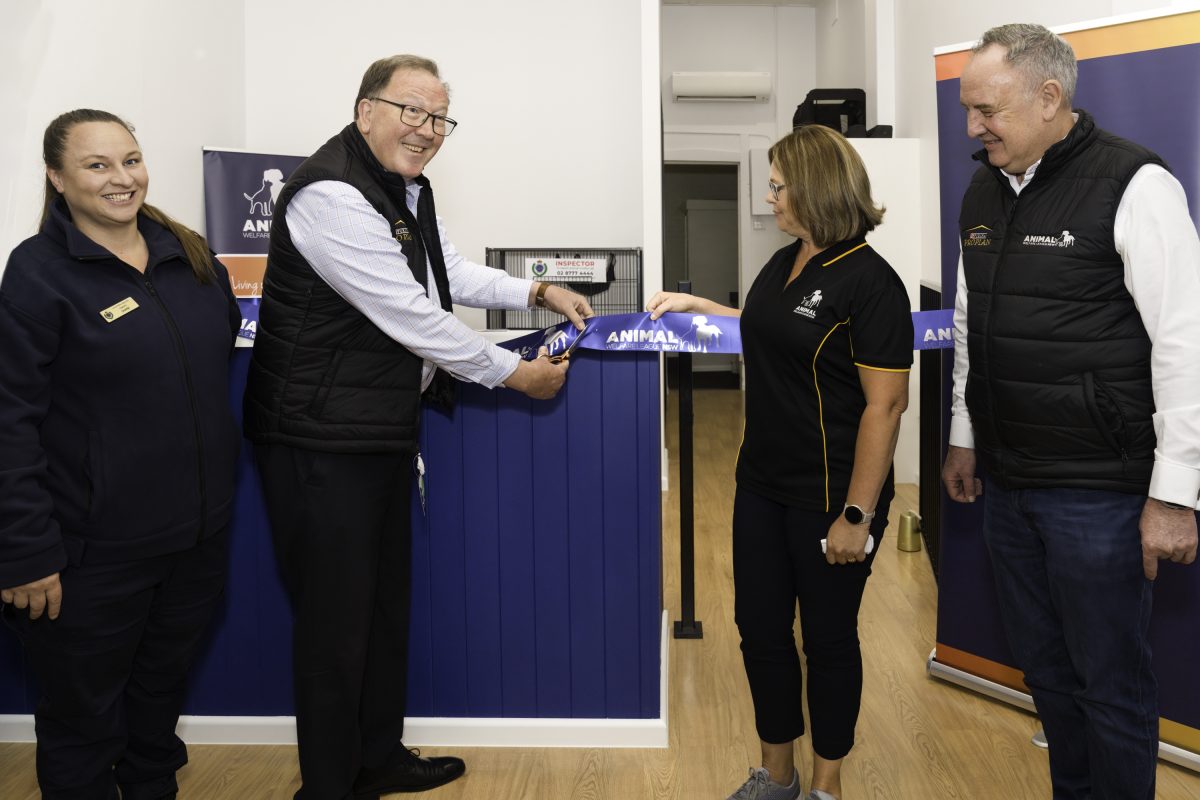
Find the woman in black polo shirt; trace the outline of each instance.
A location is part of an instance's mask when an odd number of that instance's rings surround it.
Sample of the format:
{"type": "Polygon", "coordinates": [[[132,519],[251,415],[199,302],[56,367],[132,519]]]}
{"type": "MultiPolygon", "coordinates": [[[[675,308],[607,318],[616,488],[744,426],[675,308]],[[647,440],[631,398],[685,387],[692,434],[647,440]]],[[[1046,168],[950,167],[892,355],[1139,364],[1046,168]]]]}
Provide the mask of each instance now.
{"type": "Polygon", "coordinates": [[[808,701],[814,756],[810,800],[840,798],[840,763],[852,747],[861,694],[862,664],[857,631],[858,608],[893,495],[892,461],[907,394],[913,335],[909,302],[899,275],[863,239],[881,221],[884,210],[874,205],[864,164],[846,140],[831,129],[814,125],[796,130],[772,146],[769,197],[779,228],[798,240],[776,252],[754,281],[741,312],[695,296],[660,291],[647,305],[653,319],[668,311],[740,316],[746,379],[744,439],[738,461],[733,530],[735,610],[762,749],[762,764],[730,800],[792,800],[802,793],[793,760],[793,741],[804,733],[801,667],[792,631],[798,600],[809,682],[808,701]]]}

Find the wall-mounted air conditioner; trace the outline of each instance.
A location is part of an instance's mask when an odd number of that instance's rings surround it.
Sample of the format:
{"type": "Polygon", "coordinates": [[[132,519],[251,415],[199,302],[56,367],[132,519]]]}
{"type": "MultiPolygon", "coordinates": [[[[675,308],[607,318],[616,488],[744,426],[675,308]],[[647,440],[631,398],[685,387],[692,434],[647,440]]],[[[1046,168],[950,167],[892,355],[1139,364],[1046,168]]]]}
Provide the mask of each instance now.
{"type": "Polygon", "coordinates": [[[727,102],[732,101],[767,102],[771,91],[771,72],[671,72],[671,90],[673,99],[677,102],[705,101],[712,102],[716,101],[727,102]]]}

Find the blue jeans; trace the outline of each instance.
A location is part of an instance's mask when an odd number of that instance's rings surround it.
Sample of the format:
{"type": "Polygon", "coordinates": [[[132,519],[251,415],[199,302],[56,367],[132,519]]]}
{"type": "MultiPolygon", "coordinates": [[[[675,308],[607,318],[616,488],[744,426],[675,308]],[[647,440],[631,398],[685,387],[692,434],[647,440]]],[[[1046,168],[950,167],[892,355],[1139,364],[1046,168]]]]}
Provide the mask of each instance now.
{"type": "Polygon", "coordinates": [[[985,492],[984,536],[991,556],[1000,606],[1009,643],[1034,699],[1048,742],[1054,799],[1153,800],[1158,739],[1157,682],[1152,672],[1148,633],[1152,601],[1152,583],[1144,577],[1138,523],[1146,497],[1099,490],[1053,489],[1006,490],[990,481],[985,492]]]}

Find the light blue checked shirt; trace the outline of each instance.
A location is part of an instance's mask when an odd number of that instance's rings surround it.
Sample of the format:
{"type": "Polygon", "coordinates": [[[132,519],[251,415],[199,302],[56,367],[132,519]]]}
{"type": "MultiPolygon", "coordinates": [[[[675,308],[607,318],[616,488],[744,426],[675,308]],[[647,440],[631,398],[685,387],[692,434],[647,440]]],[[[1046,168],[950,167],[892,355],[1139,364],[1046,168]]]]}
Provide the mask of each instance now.
{"type": "MultiPolygon", "coordinates": [[[[422,388],[427,387],[438,365],[459,379],[479,383],[490,388],[498,386],[516,370],[520,357],[491,343],[452,314],[444,310],[430,269],[428,291],[415,279],[389,225],[357,189],[340,181],[319,181],[306,186],[294,195],[286,210],[287,227],[297,249],[325,282],[387,335],[424,360],[422,388]]],[[[467,261],[449,240],[439,216],[437,224],[452,301],[470,307],[520,310],[527,308],[531,281],[509,276],[503,271],[467,261]]],[[[415,214],[421,185],[407,184],[407,206],[415,214]]]]}

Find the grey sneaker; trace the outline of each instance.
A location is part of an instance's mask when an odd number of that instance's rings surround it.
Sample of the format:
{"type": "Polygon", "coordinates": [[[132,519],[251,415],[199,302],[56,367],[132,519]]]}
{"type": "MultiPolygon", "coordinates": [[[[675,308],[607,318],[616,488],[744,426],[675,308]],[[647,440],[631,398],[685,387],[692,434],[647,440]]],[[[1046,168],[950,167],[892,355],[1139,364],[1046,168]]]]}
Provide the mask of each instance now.
{"type": "Polygon", "coordinates": [[[819,789],[812,789],[806,799],[807,800],[838,800],[832,795],[819,789]]]}
{"type": "Polygon", "coordinates": [[[732,795],[726,800],[799,800],[801,791],[798,774],[795,770],[791,783],[786,786],[775,783],[770,779],[768,770],[764,768],[751,768],[749,772],[749,779],[732,795]]]}

